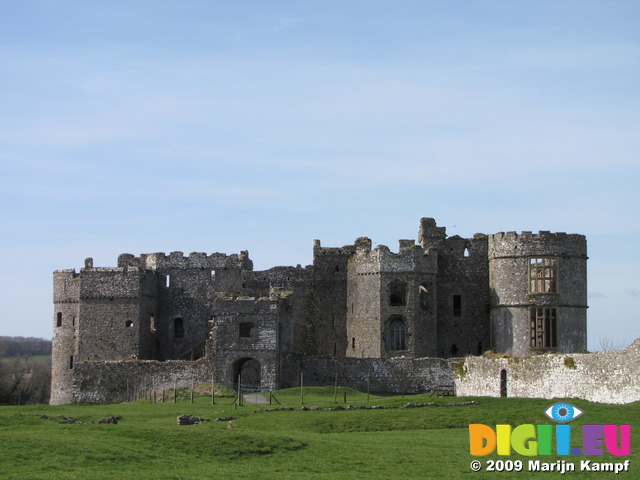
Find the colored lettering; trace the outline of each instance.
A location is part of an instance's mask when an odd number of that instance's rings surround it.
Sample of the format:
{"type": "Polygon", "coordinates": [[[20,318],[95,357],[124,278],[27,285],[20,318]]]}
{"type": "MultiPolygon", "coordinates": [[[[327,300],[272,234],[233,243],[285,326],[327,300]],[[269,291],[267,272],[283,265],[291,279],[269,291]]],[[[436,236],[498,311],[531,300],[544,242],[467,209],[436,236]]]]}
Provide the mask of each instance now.
{"type": "Polygon", "coordinates": [[[474,456],[482,456],[490,454],[495,450],[496,444],[496,435],[493,429],[486,425],[482,424],[470,424],[469,427],[470,449],[470,454],[474,456]]]}
{"type": "Polygon", "coordinates": [[[538,443],[536,440],[536,429],[534,425],[528,424],[525,424],[515,427],[511,435],[511,445],[517,454],[528,456],[534,456],[538,454],[538,443]]]}
{"type": "Polygon", "coordinates": [[[537,425],[538,452],[539,455],[552,455],[552,434],[553,430],[552,425],[537,425]]]}
{"type": "MultiPolygon", "coordinates": [[[[514,427],[507,425],[496,425],[495,430],[485,424],[470,424],[469,429],[469,438],[470,454],[474,456],[485,456],[495,452],[499,455],[506,456],[511,455],[512,451],[522,456],[552,455],[553,436],[554,430],[552,425],[540,425],[524,424],[514,427]]],[[[630,425],[612,425],[588,424],[582,425],[582,446],[571,447],[571,426],[566,424],[556,424],[555,429],[555,454],[563,456],[575,455],[601,456],[604,450],[614,456],[630,456],[630,425]]]]}
{"type": "Polygon", "coordinates": [[[620,446],[618,447],[617,437],[618,438],[617,432],[618,426],[614,425],[604,425],[604,442],[606,450],[612,455],[617,456],[626,456],[630,455],[630,425],[619,425],[620,433],[620,446]]]}
{"type": "Polygon", "coordinates": [[[556,425],[556,451],[557,455],[570,455],[570,445],[571,425],[556,425]]]}
{"type": "Polygon", "coordinates": [[[602,455],[602,451],[601,449],[603,437],[603,425],[588,425],[586,424],[582,426],[583,450],[584,455],[602,455]]]}
{"type": "Polygon", "coordinates": [[[496,425],[497,449],[497,455],[511,455],[511,431],[512,427],[509,425],[496,425]]]}

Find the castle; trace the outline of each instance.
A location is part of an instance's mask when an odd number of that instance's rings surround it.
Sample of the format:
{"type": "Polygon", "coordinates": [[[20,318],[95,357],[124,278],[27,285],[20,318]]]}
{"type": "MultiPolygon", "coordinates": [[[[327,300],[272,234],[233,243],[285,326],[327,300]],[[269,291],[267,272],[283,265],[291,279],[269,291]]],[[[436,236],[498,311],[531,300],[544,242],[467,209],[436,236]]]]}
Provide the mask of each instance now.
{"type": "Polygon", "coordinates": [[[586,239],[583,235],[545,232],[476,234],[471,238],[451,237],[431,218],[422,218],[417,241],[400,239],[397,254],[381,245],[373,249],[371,239],[362,237],[342,248],[326,248],[314,240],[313,265],[255,271],[246,250],[234,255],[177,252],[119,256],[117,268],[94,267],[90,257],[78,274],[74,269],[54,271],[54,321],[51,404],[79,401],[121,401],[127,398],[130,380],[142,375],[152,387],[194,381],[211,381],[232,387],[238,381],[268,390],[296,384],[301,372],[311,381],[330,384],[338,376],[353,387],[372,381],[372,389],[391,391],[424,391],[452,382],[451,361],[458,356],[480,355],[487,350],[525,356],[547,351],[567,353],[586,350],[586,239]]]}

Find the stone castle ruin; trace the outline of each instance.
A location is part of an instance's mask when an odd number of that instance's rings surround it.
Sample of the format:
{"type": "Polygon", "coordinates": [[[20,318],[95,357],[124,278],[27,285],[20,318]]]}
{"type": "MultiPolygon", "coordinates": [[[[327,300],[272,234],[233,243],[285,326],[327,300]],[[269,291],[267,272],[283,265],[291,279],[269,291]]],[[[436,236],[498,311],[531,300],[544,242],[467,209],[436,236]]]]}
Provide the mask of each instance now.
{"type": "Polygon", "coordinates": [[[342,248],[324,248],[317,239],[313,246],[313,265],[255,270],[246,250],[233,255],[177,252],[119,256],[117,267],[95,267],[89,257],[83,269],[54,271],[54,321],[51,403],[124,401],[132,378],[146,377],[153,387],[211,381],[231,387],[238,381],[265,390],[297,385],[300,373],[313,384],[332,384],[338,375],[342,383],[357,388],[370,381],[372,391],[423,392],[453,385],[453,363],[463,356],[482,355],[487,349],[520,357],[546,352],[568,353],[586,350],[587,264],[586,238],[582,235],[544,232],[477,234],[471,238],[451,237],[431,218],[422,218],[417,241],[400,239],[397,254],[382,244],[373,249],[371,240],[363,237],[342,248]]]}

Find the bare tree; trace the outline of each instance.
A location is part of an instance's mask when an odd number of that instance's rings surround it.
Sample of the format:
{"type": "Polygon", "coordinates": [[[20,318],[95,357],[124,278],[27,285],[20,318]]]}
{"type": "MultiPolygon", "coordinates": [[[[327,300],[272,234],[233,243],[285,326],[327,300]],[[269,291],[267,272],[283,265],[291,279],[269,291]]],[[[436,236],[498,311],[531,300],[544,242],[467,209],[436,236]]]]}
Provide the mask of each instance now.
{"type": "Polygon", "coordinates": [[[599,339],[600,351],[612,351],[621,349],[628,345],[629,342],[621,341],[615,341],[609,337],[604,336],[600,336],[599,339]]]}
{"type": "Polygon", "coordinates": [[[49,359],[32,358],[29,356],[22,357],[18,356],[13,359],[0,361],[0,404],[15,404],[19,405],[41,403],[48,403],[50,394],[50,382],[51,378],[50,374],[51,364],[49,359]]]}

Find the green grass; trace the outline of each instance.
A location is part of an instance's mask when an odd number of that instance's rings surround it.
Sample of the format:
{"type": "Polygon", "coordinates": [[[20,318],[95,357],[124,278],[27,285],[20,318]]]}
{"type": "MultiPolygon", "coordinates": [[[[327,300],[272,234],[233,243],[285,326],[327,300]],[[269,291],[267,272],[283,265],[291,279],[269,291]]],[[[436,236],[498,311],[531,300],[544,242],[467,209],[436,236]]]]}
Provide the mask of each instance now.
{"type": "MultiPolygon", "coordinates": [[[[154,405],[144,402],[98,405],[0,407],[0,477],[4,479],[214,479],[257,478],[272,479],[399,479],[450,478],[534,478],[542,473],[475,473],[471,471],[468,438],[468,423],[500,424],[551,423],[542,413],[553,401],[536,399],[456,398],[431,398],[425,395],[400,397],[372,397],[366,403],[366,394],[349,391],[354,406],[371,405],[398,406],[408,403],[436,402],[434,407],[327,411],[333,404],[333,388],[305,388],[305,407],[318,406],[322,410],[301,410],[299,388],[276,392],[276,397],[286,406],[295,407],[294,411],[255,412],[270,406],[246,404],[235,409],[229,397],[213,405],[205,394],[198,395],[193,405],[187,400],[154,405]],[[233,421],[209,422],[193,426],[176,426],[176,415],[188,414],[211,419],[233,416],[233,421]],[[59,424],[59,415],[90,423],[106,416],[122,416],[119,425],[59,424]],[[448,405],[474,399],[478,404],[461,407],[448,405]]],[[[567,399],[586,412],[571,424],[576,431],[581,423],[628,423],[632,425],[631,472],[626,473],[626,478],[637,478],[640,458],[635,451],[637,427],[640,423],[640,402],[620,407],[567,399]]],[[[570,472],[571,477],[592,478],[593,472],[570,472]]],[[[602,461],[623,461],[607,455],[595,460],[602,461]]],[[[563,458],[576,463],[588,457],[563,458]]],[[[529,460],[515,454],[504,459],[529,460]]],[[[544,461],[554,461],[559,457],[535,457],[544,461]]]]}
{"type": "Polygon", "coordinates": [[[0,357],[0,361],[4,361],[9,363],[18,360],[32,359],[47,362],[51,362],[51,355],[15,355],[11,356],[0,357]]]}

